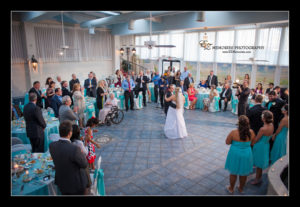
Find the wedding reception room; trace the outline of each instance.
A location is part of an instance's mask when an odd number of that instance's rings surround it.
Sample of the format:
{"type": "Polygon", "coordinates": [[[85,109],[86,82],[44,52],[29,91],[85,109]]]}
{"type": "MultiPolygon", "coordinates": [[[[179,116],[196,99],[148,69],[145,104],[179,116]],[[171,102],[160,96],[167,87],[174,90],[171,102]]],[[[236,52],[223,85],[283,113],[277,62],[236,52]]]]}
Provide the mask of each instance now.
{"type": "Polygon", "coordinates": [[[153,11],[16,11],[11,11],[11,161],[11,196],[216,196],[289,196],[289,11],[163,11],[159,10],[153,11]]]}

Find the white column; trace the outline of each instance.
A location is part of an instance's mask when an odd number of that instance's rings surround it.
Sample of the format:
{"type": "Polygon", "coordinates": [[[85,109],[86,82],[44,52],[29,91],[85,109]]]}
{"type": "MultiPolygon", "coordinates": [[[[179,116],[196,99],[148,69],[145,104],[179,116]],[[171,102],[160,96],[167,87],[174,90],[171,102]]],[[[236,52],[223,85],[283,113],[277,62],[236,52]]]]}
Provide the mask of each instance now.
{"type": "MultiPolygon", "coordinates": [[[[232,60],[231,75],[233,83],[236,81],[236,55],[234,52],[232,56],[232,60]]],[[[237,32],[238,31],[234,30],[234,46],[238,45],[237,44],[237,32]]]]}
{"type": "MultiPolygon", "coordinates": [[[[252,63],[251,78],[250,88],[255,88],[256,79],[257,65],[255,62],[253,65],[252,63]]],[[[254,46],[258,46],[259,29],[256,29],[255,32],[255,39],[254,46]]],[[[254,50],[253,53],[253,57],[256,58],[256,50],[254,50]]]]}
{"type": "MultiPolygon", "coordinates": [[[[215,75],[217,75],[217,63],[216,62],[217,50],[214,50],[213,61],[213,70],[215,75]]],[[[215,44],[218,45],[218,33],[216,30],[215,35],[215,44]]]]}
{"type": "Polygon", "coordinates": [[[114,36],[113,40],[114,38],[113,51],[113,64],[112,75],[116,69],[120,69],[120,51],[119,51],[121,47],[120,42],[120,36],[118,35],[114,35],[114,36]]]}

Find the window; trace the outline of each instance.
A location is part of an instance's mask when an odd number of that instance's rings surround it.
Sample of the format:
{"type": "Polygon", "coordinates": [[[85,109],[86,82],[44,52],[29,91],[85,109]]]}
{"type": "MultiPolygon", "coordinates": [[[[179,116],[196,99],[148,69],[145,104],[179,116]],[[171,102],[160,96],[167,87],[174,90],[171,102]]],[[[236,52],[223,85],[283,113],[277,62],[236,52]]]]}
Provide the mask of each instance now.
{"type": "Polygon", "coordinates": [[[194,79],[194,81],[196,81],[197,71],[197,62],[187,61],[186,63],[185,61],[185,66],[186,66],[188,71],[191,72],[192,76],[194,79]]]}
{"type": "Polygon", "coordinates": [[[185,50],[184,59],[186,61],[197,61],[197,51],[199,46],[198,41],[198,33],[186,33],[185,36],[185,46],[184,52],[185,50]]]}
{"type": "Polygon", "coordinates": [[[183,33],[179,34],[171,34],[171,44],[176,46],[177,47],[170,48],[171,54],[172,57],[181,58],[183,57],[183,33]]]}
{"type": "Polygon", "coordinates": [[[276,65],[277,63],[279,48],[281,32],[281,28],[265,28],[263,29],[259,29],[258,46],[264,46],[264,49],[258,49],[256,52],[256,59],[261,60],[267,60],[270,61],[265,64],[272,65],[276,65]]]}
{"type": "Polygon", "coordinates": [[[283,87],[288,88],[289,79],[288,74],[289,71],[287,70],[290,69],[286,66],[282,66],[284,67],[281,67],[280,84],[280,87],[283,87]]]}
{"type": "MultiPolygon", "coordinates": [[[[251,29],[247,30],[237,30],[237,41],[236,46],[255,46],[255,29],[251,29]]],[[[254,56],[253,52],[254,50],[241,49],[236,51],[243,52],[241,51],[249,52],[251,53],[236,53],[236,62],[239,63],[244,63],[242,64],[248,63],[248,64],[252,62],[242,61],[244,60],[248,60],[249,58],[253,58],[254,56]]]]}
{"type": "MultiPolygon", "coordinates": [[[[201,48],[198,41],[198,47],[200,47],[200,61],[207,62],[213,62],[214,60],[214,50],[212,49],[208,50],[203,48],[202,46],[201,48]]],[[[212,44],[211,47],[215,46],[215,34],[217,33],[213,32],[208,32],[206,33],[208,38],[208,42],[212,44]]],[[[203,40],[203,37],[205,33],[203,32],[201,32],[200,35],[200,39],[199,41],[203,40]]]]}
{"type": "Polygon", "coordinates": [[[285,29],[284,27],[285,33],[285,35],[283,43],[283,48],[282,46],[283,50],[281,52],[281,57],[280,62],[279,64],[283,66],[288,66],[289,64],[289,29],[287,26],[285,29]]]}
{"type": "MultiPolygon", "coordinates": [[[[161,34],[163,35],[159,35],[159,45],[169,45],[170,43],[170,41],[169,34],[161,34]]],[[[165,56],[163,55],[167,56],[170,56],[169,48],[165,48],[161,47],[160,49],[159,47],[159,53],[160,57],[165,56]]]]}
{"type": "MultiPolygon", "coordinates": [[[[153,47],[151,50],[147,49],[150,51],[151,57],[152,58],[158,58],[158,48],[157,47],[153,47]]],[[[156,42],[157,45],[158,43],[158,35],[152,35],[151,38],[151,40],[156,42]]],[[[149,39],[150,41],[150,36],[149,39]]]]}
{"type": "Polygon", "coordinates": [[[232,64],[224,63],[218,63],[217,66],[217,71],[218,81],[222,83],[225,83],[225,78],[228,76],[226,75],[231,75],[231,70],[232,64]]]}
{"type": "MultiPolygon", "coordinates": [[[[141,36],[136,36],[135,39],[135,45],[141,45],[140,38],[141,40],[141,36]]],[[[139,47],[134,48],[136,49],[136,55],[140,56],[141,54],[141,48],[139,47]]]]}
{"type": "MultiPolygon", "coordinates": [[[[141,47],[141,53],[140,58],[143,59],[149,59],[149,49],[146,47],[141,47]]],[[[145,41],[149,41],[150,39],[150,37],[148,36],[141,36],[141,45],[145,45],[144,44],[145,41]]]]}
{"type": "MultiPolygon", "coordinates": [[[[234,44],[234,31],[220,31],[218,32],[217,33],[218,39],[216,44],[218,44],[215,46],[233,46],[234,44]]],[[[232,63],[232,53],[227,53],[225,52],[229,50],[227,49],[218,49],[216,55],[216,60],[217,62],[228,63],[232,63]]]]}
{"type": "Polygon", "coordinates": [[[268,88],[268,84],[271,82],[275,83],[274,82],[275,71],[276,67],[274,66],[263,65],[259,65],[257,66],[256,79],[256,86],[258,82],[259,83],[262,83],[264,89],[268,88]]]}
{"type": "Polygon", "coordinates": [[[248,64],[236,64],[236,76],[235,80],[232,81],[235,82],[236,82],[237,78],[239,81],[239,83],[242,83],[243,79],[244,81],[245,74],[248,74],[250,78],[249,86],[251,82],[251,75],[252,65],[248,64]]]}
{"type": "Polygon", "coordinates": [[[213,70],[213,63],[209,62],[201,62],[200,65],[200,80],[207,80],[208,75],[209,75],[211,70],[213,70]]]}

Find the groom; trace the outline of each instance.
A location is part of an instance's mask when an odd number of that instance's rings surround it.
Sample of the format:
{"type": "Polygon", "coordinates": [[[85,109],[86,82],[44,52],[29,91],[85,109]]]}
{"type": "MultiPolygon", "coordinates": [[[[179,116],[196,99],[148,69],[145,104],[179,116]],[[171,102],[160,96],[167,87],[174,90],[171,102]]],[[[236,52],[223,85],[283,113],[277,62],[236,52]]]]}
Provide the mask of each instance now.
{"type": "Polygon", "coordinates": [[[173,94],[174,89],[175,91],[175,87],[173,84],[169,85],[166,91],[165,98],[165,109],[164,111],[167,116],[167,114],[169,106],[174,107],[172,108],[176,109],[176,104],[173,103],[170,99],[170,98],[173,94]]]}

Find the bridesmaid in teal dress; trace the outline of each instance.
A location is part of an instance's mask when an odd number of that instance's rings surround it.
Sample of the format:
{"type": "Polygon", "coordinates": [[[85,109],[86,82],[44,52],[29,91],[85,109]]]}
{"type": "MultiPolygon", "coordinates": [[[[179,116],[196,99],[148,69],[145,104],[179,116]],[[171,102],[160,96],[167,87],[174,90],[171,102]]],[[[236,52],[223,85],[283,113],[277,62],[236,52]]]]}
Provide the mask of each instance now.
{"type": "Polygon", "coordinates": [[[253,157],[251,147],[251,143],[255,136],[254,130],[250,129],[249,120],[245,115],[240,115],[238,123],[238,129],[231,131],[227,137],[226,142],[227,145],[231,145],[230,149],[228,153],[225,165],[225,169],[227,169],[230,173],[230,185],[226,186],[226,190],[231,194],[233,194],[236,181],[238,175],[240,183],[237,188],[240,193],[243,193],[243,189],[247,179],[247,177],[253,170],[253,157]]]}
{"type": "Polygon", "coordinates": [[[272,138],[272,139],[274,142],[271,152],[270,158],[272,166],[278,159],[279,159],[285,155],[286,155],[287,143],[288,122],[288,105],[286,104],[282,109],[282,114],[283,112],[284,116],[280,122],[279,126],[272,138]]]}
{"type": "Polygon", "coordinates": [[[273,113],[267,110],[264,110],[262,114],[262,120],[264,124],[260,129],[256,137],[253,141],[251,145],[253,146],[253,163],[256,168],[256,178],[250,183],[254,185],[259,183],[263,180],[261,178],[263,169],[265,169],[269,167],[269,162],[270,146],[269,142],[272,136],[274,130],[273,121],[273,113]]]}

